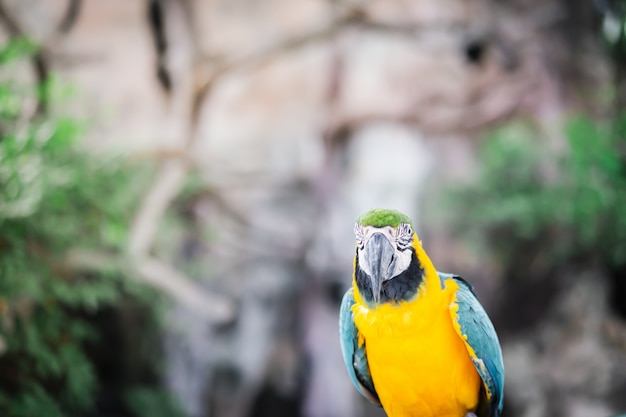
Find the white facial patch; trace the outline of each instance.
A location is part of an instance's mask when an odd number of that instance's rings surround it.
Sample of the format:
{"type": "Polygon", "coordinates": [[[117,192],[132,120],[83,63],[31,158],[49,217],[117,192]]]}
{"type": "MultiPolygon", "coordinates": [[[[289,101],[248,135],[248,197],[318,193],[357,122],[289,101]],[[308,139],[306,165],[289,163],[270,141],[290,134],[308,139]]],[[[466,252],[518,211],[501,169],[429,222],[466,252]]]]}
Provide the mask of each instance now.
{"type": "Polygon", "coordinates": [[[399,275],[403,272],[409,267],[411,260],[412,254],[410,249],[406,249],[402,251],[396,250],[396,256],[397,258],[393,274],[392,273],[392,278],[399,275]]]}

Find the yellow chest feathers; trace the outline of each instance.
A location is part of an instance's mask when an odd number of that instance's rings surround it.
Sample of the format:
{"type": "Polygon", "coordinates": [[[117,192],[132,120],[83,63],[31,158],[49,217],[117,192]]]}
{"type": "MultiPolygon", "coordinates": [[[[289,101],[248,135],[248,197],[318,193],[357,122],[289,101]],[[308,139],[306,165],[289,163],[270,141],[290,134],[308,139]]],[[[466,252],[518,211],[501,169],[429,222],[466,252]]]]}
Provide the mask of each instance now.
{"type": "Polygon", "coordinates": [[[410,301],[384,304],[370,310],[357,298],[357,303],[352,307],[356,326],[359,331],[360,343],[365,343],[368,362],[376,390],[383,406],[389,417],[461,417],[476,408],[481,381],[475,369],[463,340],[455,331],[450,311],[453,305],[456,284],[449,284],[445,289],[421,287],[418,297],[410,301]]]}

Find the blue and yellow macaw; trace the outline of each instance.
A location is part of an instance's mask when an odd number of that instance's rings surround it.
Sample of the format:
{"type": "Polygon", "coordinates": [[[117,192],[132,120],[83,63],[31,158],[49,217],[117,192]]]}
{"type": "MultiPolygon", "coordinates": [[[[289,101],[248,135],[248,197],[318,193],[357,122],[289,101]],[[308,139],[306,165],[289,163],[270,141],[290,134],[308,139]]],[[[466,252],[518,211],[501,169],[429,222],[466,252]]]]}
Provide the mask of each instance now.
{"type": "Polygon", "coordinates": [[[495,329],[469,284],[458,276],[437,272],[424,250],[407,216],[395,210],[375,209],[360,216],[355,225],[356,253],[352,286],[343,297],[340,314],[340,335],[343,357],[352,381],[360,393],[374,403],[383,407],[389,417],[499,417],[503,401],[504,370],[501,350],[495,329]]]}

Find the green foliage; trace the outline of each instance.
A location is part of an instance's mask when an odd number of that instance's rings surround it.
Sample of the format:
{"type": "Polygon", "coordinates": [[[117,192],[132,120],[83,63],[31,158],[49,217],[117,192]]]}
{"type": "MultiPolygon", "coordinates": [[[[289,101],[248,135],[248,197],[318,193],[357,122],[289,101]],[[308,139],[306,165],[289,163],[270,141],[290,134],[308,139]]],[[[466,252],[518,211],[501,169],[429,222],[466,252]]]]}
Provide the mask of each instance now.
{"type": "Polygon", "coordinates": [[[160,390],[156,390],[152,388],[139,386],[129,390],[126,395],[126,400],[134,414],[139,416],[162,417],[184,417],[185,415],[177,404],[177,400],[168,392],[160,390]]]}
{"type": "Polygon", "coordinates": [[[495,131],[485,140],[479,156],[480,168],[478,181],[468,187],[455,190],[451,195],[455,207],[463,207],[463,215],[456,219],[458,228],[479,242],[481,236],[486,236],[490,250],[496,252],[505,264],[515,264],[514,258],[526,255],[521,251],[532,248],[545,254],[553,265],[568,262],[600,262],[608,267],[626,264],[626,118],[622,117],[606,124],[597,123],[583,117],[575,117],[566,124],[567,148],[557,151],[551,149],[531,124],[518,122],[507,125],[495,131]]]}
{"type": "MultiPolygon", "coordinates": [[[[84,129],[72,119],[48,116],[33,116],[26,113],[27,103],[37,100],[38,86],[28,88],[16,82],[9,67],[4,67],[0,87],[0,406],[3,416],[14,417],[83,415],[93,409],[99,382],[96,366],[88,351],[89,344],[107,343],[93,319],[104,309],[111,309],[123,302],[143,303],[147,311],[153,311],[155,298],[146,296],[149,290],[133,283],[116,264],[104,264],[87,268],[67,255],[78,249],[118,256],[123,253],[131,217],[137,203],[136,197],[150,175],[150,169],[118,159],[98,157],[80,151],[75,142],[84,129]]],[[[35,50],[29,42],[15,41],[0,49],[0,63],[5,64],[26,56],[35,50]]]]}
{"type": "Polygon", "coordinates": [[[31,41],[27,39],[14,39],[3,46],[0,50],[0,64],[5,65],[9,65],[18,61],[19,59],[27,57],[33,54],[37,51],[37,46],[31,41]]]}

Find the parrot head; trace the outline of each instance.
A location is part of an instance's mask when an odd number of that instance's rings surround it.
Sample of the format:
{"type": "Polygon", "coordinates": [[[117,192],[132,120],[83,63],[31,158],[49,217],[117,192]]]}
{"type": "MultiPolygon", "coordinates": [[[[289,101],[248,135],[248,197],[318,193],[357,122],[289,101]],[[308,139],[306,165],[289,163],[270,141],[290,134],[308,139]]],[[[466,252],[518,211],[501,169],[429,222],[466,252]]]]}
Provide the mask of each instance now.
{"type": "Polygon", "coordinates": [[[355,282],[364,301],[371,306],[387,302],[396,302],[412,298],[417,292],[423,276],[424,271],[416,254],[416,247],[421,245],[414,231],[411,219],[398,211],[385,209],[373,209],[358,217],[354,229],[356,239],[355,282]]]}

